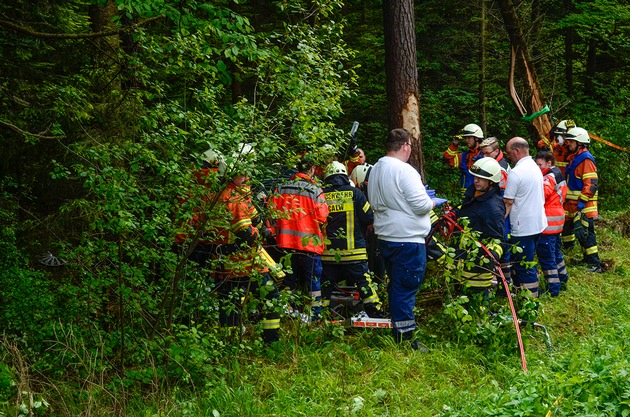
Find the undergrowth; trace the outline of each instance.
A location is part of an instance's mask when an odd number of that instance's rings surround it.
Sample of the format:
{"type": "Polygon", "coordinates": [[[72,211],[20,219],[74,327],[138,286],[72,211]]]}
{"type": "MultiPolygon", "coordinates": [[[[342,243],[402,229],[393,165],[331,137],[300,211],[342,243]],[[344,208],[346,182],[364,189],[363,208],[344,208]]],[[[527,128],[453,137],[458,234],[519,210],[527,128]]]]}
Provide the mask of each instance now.
{"type": "MultiPolygon", "coordinates": [[[[1,345],[0,380],[0,405],[4,415],[97,416],[124,415],[159,416],[474,416],[630,416],[630,357],[628,353],[630,334],[630,291],[627,286],[630,244],[621,231],[600,225],[598,235],[601,254],[610,269],[602,274],[591,274],[571,266],[568,290],[555,299],[545,295],[537,303],[535,320],[549,332],[551,348],[543,330],[526,325],[522,330],[528,372],[523,371],[513,324],[504,299],[479,300],[455,296],[434,300],[445,295],[433,288],[420,297],[418,336],[432,351],[424,355],[393,343],[388,331],[349,329],[340,324],[305,325],[299,319],[283,318],[281,341],[264,347],[254,328],[247,327],[245,334],[229,334],[226,330],[193,323],[176,325],[170,338],[156,340],[134,350],[144,363],[124,368],[108,359],[107,347],[96,336],[88,343],[86,330],[50,324],[54,331],[45,362],[17,338],[4,338],[1,345]]],[[[529,299],[517,299],[521,310],[527,312],[529,299]]]]}

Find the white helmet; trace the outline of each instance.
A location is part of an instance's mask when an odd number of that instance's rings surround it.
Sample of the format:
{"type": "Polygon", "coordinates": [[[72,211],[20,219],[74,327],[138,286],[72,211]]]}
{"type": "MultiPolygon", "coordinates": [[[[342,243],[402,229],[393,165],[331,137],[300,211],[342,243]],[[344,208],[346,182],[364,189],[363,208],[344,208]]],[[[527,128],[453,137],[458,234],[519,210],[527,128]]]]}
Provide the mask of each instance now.
{"type": "Polygon", "coordinates": [[[205,161],[212,166],[217,166],[221,163],[223,162],[223,155],[219,152],[211,148],[210,148],[202,154],[203,160],[205,161]]]}
{"type": "Polygon", "coordinates": [[[498,184],[501,180],[501,168],[498,162],[493,158],[488,157],[484,157],[476,161],[470,169],[469,171],[472,175],[477,177],[486,179],[498,184]]]}
{"type": "Polygon", "coordinates": [[[567,133],[567,131],[577,126],[573,120],[561,120],[552,130],[552,135],[563,135],[567,133]]]}
{"type": "Polygon", "coordinates": [[[211,148],[202,154],[203,160],[207,163],[210,168],[215,168],[220,176],[223,176],[226,170],[226,164],[223,155],[219,152],[211,148]]]}
{"type": "Polygon", "coordinates": [[[484,135],[482,130],[478,125],[474,124],[468,124],[462,129],[461,134],[463,136],[472,136],[478,139],[483,139],[484,135]]]}
{"type": "Polygon", "coordinates": [[[350,178],[354,183],[356,187],[361,187],[366,180],[372,168],[372,164],[362,164],[355,167],[351,173],[350,178]]]}
{"type": "Polygon", "coordinates": [[[326,168],[324,172],[324,179],[325,179],[333,175],[342,174],[347,176],[347,171],[345,166],[341,163],[337,161],[332,161],[326,168]]]}
{"type": "Polygon", "coordinates": [[[577,142],[584,144],[590,144],[590,138],[588,133],[585,129],[578,127],[574,127],[567,131],[568,132],[564,135],[565,140],[574,140],[577,142]]]}
{"type": "Polygon", "coordinates": [[[254,157],[255,155],[252,145],[248,143],[238,143],[236,149],[233,154],[233,158],[237,159],[238,158],[245,158],[249,159],[254,157]]]}

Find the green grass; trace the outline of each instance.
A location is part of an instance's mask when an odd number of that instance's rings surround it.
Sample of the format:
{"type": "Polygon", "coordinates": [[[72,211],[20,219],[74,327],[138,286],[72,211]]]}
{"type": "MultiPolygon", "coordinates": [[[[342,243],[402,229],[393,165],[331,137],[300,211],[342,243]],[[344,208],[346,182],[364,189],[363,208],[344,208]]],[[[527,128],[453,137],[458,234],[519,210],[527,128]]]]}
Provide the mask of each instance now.
{"type": "MultiPolygon", "coordinates": [[[[466,342],[456,337],[457,328],[446,328],[424,318],[417,335],[431,347],[431,354],[422,354],[394,344],[387,330],[344,329],[330,325],[310,327],[289,321],[283,322],[283,338],[277,345],[267,348],[250,341],[217,361],[212,358],[202,378],[165,379],[156,376],[147,384],[131,384],[124,389],[111,383],[76,384],[69,381],[50,381],[39,390],[51,405],[41,415],[219,416],[507,416],[555,416],[630,416],[630,284],[630,241],[616,232],[599,224],[598,236],[602,259],[615,262],[607,273],[591,274],[570,266],[569,289],[557,298],[542,296],[537,322],[545,325],[551,335],[553,348],[548,350],[543,333],[527,326],[523,331],[528,371],[523,373],[517,347],[512,327],[505,328],[503,336],[485,343],[466,342]]],[[[433,308],[421,310],[423,315],[440,314],[433,308]]],[[[18,415],[9,406],[7,415],[18,415]]]]}

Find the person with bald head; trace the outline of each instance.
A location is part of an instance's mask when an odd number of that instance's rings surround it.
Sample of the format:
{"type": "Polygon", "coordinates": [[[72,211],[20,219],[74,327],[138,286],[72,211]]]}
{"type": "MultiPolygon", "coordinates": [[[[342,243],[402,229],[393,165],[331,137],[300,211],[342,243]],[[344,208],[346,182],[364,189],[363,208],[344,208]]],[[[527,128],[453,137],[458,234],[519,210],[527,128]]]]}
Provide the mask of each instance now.
{"type": "Polygon", "coordinates": [[[539,285],[536,267],[533,263],[538,239],[547,226],[547,221],[544,206],[544,187],[542,173],[534,160],[529,154],[529,143],[521,137],[514,137],[507,142],[506,149],[508,158],[514,164],[514,168],[509,172],[504,195],[504,200],[506,207],[506,216],[509,215],[511,231],[510,244],[520,247],[522,251],[513,254],[513,263],[514,283],[517,288],[528,289],[535,298],[539,296],[539,285]]]}

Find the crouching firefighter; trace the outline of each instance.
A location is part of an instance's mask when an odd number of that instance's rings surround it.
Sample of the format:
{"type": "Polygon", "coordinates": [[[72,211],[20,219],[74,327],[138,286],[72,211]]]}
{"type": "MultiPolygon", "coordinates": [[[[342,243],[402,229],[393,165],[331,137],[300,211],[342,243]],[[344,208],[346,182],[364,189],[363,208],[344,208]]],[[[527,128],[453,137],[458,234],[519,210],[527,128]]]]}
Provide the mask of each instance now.
{"type": "MultiPolygon", "coordinates": [[[[280,314],[268,305],[279,299],[279,293],[270,274],[269,256],[262,247],[258,229],[254,226],[258,213],[252,201],[252,192],[247,182],[250,178],[242,172],[246,169],[234,168],[233,173],[227,172],[227,176],[234,175],[219,196],[216,206],[217,213],[213,233],[214,239],[213,243],[216,249],[213,266],[216,289],[220,302],[219,322],[223,326],[241,328],[244,313],[243,300],[248,294],[253,294],[257,302],[257,309],[262,310],[263,342],[268,344],[279,340],[280,314]]],[[[233,159],[240,165],[252,163],[253,151],[250,145],[242,144],[233,159]]]]}
{"type": "Polygon", "coordinates": [[[383,317],[378,296],[372,285],[368,263],[365,233],[368,228],[372,227],[374,219],[373,212],[365,195],[357,188],[352,186],[345,167],[341,162],[333,161],[325,170],[325,186],[324,191],[329,210],[325,232],[326,240],[325,249],[322,255],[323,270],[322,279],[322,291],[323,307],[329,307],[333,291],[337,284],[345,280],[358,288],[365,312],[371,317],[376,318],[383,317]]]}
{"type": "Polygon", "coordinates": [[[466,191],[460,208],[452,212],[456,218],[469,218],[468,228],[479,233],[479,241],[484,244],[487,251],[474,244],[472,251],[478,251],[476,255],[470,254],[470,245],[464,245],[464,239],[460,239],[459,247],[456,251],[458,259],[464,263],[461,277],[463,286],[468,292],[489,294],[497,268],[497,263],[503,254],[505,217],[506,210],[499,184],[502,177],[500,164],[493,158],[485,157],[473,163],[469,171],[474,178],[473,183],[466,191]],[[473,255],[474,263],[467,262],[473,255]]]}

